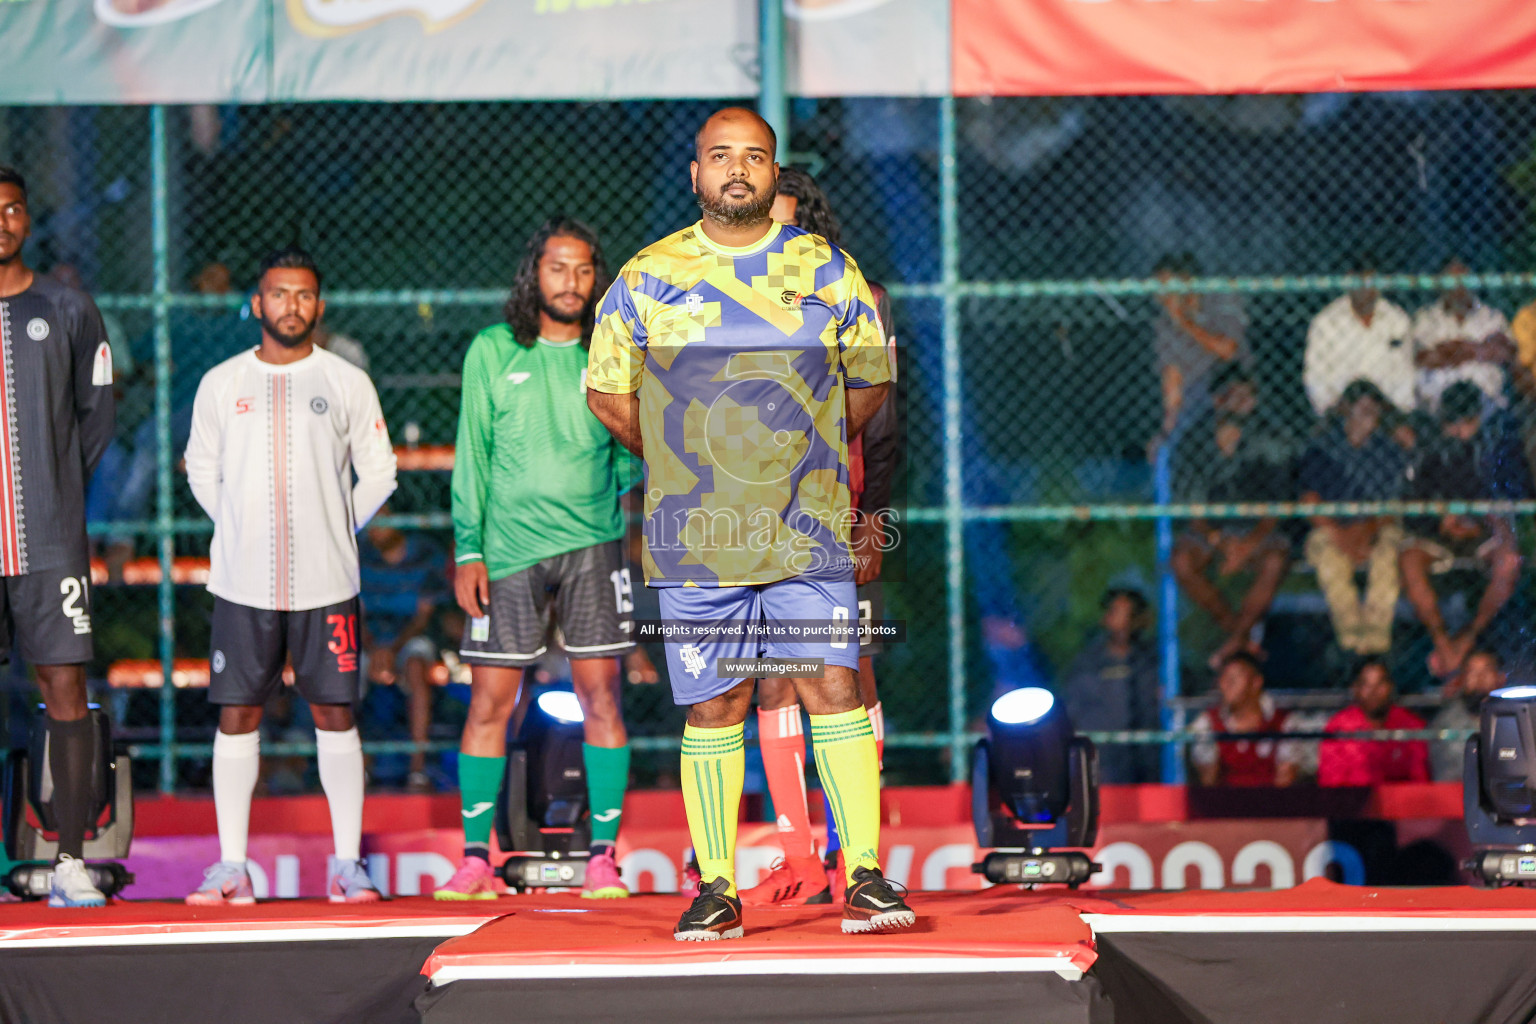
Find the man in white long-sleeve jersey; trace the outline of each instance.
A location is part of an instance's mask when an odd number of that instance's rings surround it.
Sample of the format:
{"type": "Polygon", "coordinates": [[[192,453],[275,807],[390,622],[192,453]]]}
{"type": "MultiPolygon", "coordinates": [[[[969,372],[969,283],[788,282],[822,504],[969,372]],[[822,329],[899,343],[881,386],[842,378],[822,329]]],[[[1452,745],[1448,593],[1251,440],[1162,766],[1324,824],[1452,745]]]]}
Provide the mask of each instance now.
{"type": "Polygon", "coordinates": [[[281,685],[285,661],[291,659],[298,690],[314,711],[319,775],[329,803],[336,850],[328,866],[327,894],[332,902],[367,902],[380,899],[359,857],[365,768],[351,709],[358,685],[359,568],[355,536],[395,489],[396,464],[375,389],[366,373],[312,343],[313,332],[324,311],[320,273],[308,253],[288,247],[265,258],[250,309],[262,328],[261,344],[209,370],[199,385],[185,460],[193,495],[215,521],[209,590],[216,596],[212,620],[210,701],[222,706],[214,745],[213,778],[221,854],[188,904],[250,904],[254,896],[246,860],[250,802],[259,767],[259,727],[264,703],[281,685]]]}

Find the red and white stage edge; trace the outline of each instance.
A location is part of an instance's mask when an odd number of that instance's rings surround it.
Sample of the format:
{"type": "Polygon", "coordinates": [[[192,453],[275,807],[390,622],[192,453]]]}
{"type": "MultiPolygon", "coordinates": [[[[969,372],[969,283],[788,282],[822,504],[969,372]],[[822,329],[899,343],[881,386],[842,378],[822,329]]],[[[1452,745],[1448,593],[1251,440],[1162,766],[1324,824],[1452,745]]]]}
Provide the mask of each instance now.
{"type": "MultiPolygon", "coordinates": [[[[671,933],[685,900],[659,892],[608,902],[552,891],[466,904],[408,895],[370,906],[335,906],[313,898],[270,900],[249,908],[188,908],[179,901],[217,854],[211,801],[142,800],[131,868],[140,875],[125,901],[100,910],[51,910],[39,904],[0,904],[0,1022],[337,1022],[463,1024],[521,1019],[672,1023],[706,1005],[734,1021],[877,1019],[966,1021],[1012,1019],[1027,1005],[1031,1022],[1085,1024],[1427,1021],[1488,1024],[1536,1017],[1536,891],[1347,886],[1319,877],[1325,870],[1344,878],[1407,864],[1450,864],[1464,846],[1456,787],[1416,786],[1357,793],[1267,795],[1261,807],[1288,817],[1216,819],[1227,797],[1163,786],[1105,791],[1105,833],[1095,856],[1113,867],[1100,886],[1079,890],[984,887],[968,866],[976,857],[964,787],[887,791],[882,855],[891,875],[912,885],[919,926],[891,935],[844,936],[838,907],[748,909],[745,939],[709,944],[677,943],[671,933]]],[[[451,870],[459,854],[458,803],[450,797],[376,797],[369,801],[365,848],[379,880],[393,893],[424,894],[451,870]]],[[[258,801],[251,844],[268,893],[318,892],[330,834],[323,798],[258,801]]],[[[674,889],[687,839],[678,794],[636,793],[628,800],[621,858],[636,889],[674,889]]],[[[749,884],[777,853],[770,825],[744,824],[740,881],[749,884]]]]}

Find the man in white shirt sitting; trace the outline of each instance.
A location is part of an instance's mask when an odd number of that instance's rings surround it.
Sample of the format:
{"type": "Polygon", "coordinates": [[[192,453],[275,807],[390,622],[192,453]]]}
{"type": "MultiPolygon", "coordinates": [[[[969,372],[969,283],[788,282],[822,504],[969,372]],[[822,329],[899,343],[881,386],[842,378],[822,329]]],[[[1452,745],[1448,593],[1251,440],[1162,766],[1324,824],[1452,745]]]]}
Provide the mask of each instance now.
{"type": "Polygon", "coordinates": [[[1308,330],[1302,378],[1309,402],[1318,416],[1324,416],[1336,405],[1346,387],[1358,378],[1372,382],[1399,411],[1409,413],[1416,407],[1416,381],[1413,346],[1408,342],[1411,322],[1404,309],[1382,297],[1370,279],[1377,273],[1374,259],[1363,256],[1355,260],[1350,272],[1365,279],[1361,286],[1331,302],[1313,318],[1308,330]]]}
{"type": "MultiPolygon", "coordinates": [[[[1441,395],[1454,383],[1471,380],[1495,406],[1504,407],[1506,370],[1514,351],[1505,314],[1482,303],[1460,282],[1432,304],[1416,312],[1410,333],[1419,371],[1419,403],[1427,412],[1438,413],[1441,395]]],[[[1442,274],[1459,278],[1470,271],[1459,259],[1452,259],[1443,269],[1442,274]]]]}

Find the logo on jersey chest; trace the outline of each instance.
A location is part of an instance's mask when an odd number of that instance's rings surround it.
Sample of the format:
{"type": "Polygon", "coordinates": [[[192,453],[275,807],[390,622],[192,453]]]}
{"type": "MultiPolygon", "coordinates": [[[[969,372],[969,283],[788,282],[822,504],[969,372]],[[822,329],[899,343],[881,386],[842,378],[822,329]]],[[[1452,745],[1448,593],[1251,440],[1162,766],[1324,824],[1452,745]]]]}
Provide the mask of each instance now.
{"type": "Polygon", "coordinates": [[[238,397],[235,402],[236,415],[240,415],[252,412],[253,410],[254,397],[238,397]]]}
{"type": "Polygon", "coordinates": [[[29,338],[39,342],[47,339],[50,334],[50,325],[46,320],[40,317],[35,317],[26,324],[26,332],[29,338]]]}
{"type": "Polygon", "coordinates": [[[701,311],[704,304],[704,299],[702,295],[694,293],[690,293],[686,295],[685,305],[687,312],[691,315],[696,315],[701,311]]]}
{"type": "Polygon", "coordinates": [[[519,385],[530,379],[532,375],[531,372],[523,371],[514,371],[507,374],[506,379],[515,385],[519,385]]]}
{"type": "Polygon", "coordinates": [[[800,310],[804,296],[803,294],[792,290],[784,290],[780,296],[780,302],[782,307],[787,310],[800,310]]]}
{"type": "Polygon", "coordinates": [[[324,415],[328,410],[328,402],[323,396],[316,396],[310,400],[310,407],[313,412],[318,415],[324,415]]]}

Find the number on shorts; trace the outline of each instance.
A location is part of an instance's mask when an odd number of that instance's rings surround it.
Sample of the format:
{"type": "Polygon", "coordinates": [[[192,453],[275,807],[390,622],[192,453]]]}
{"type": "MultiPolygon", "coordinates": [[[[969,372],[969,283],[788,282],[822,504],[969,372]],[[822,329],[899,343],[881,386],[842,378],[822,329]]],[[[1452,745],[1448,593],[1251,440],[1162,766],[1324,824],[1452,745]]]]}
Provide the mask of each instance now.
{"type": "Polygon", "coordinates": [[[61,580],[60,592],[63,597],[61,604],[62,613],[73,622],[74,631],[78,636],[92,632],[89,614],[86,608],[81,606],[81,602],[88,599],[89,577],[78,577],[66,577],[61,580]]]}
{"type": "Polygon", "coordinates": [[[630,575],[628,568],[624,568],[610,572],[610,580],[614,588],[617,611],[621,614],[630,614],[633,610],[632,589],[630,575]]]}
{"type": "Polygon", "coordinates": [[[328,648],[336,657],[338,670],[342,672],[356,671],[358,663],[358,649],[356,631],[356,616],[352,614],[331,614],[326,617],[327,624],[331,627],[332,638],[328,643],[328,648]]]}
{"type": "MultiPolygon", "coordinates": [[[[848,609],[841,607],[833,608],[832,619],[835,635],[847,635],[841,631],[845,627],[849,620],[848,609]]],[[[831,641],[830,646],[835,649],[847,649],[849,642],[845,639],[831,641]]]]}

